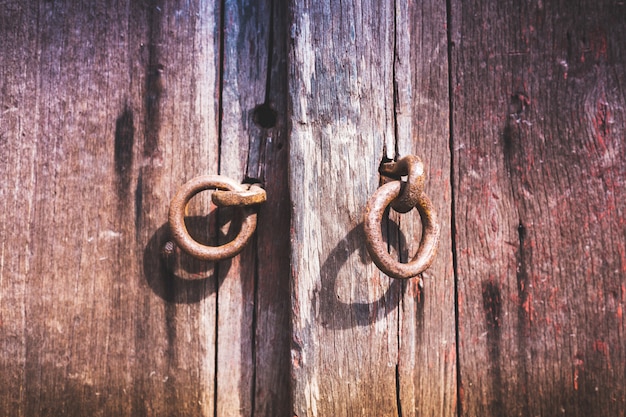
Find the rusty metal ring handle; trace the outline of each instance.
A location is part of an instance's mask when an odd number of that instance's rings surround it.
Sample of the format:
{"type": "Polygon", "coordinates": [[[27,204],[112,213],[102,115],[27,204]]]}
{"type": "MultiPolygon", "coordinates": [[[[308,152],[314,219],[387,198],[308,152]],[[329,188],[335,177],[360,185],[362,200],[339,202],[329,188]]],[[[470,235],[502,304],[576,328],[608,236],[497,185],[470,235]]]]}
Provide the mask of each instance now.
{"type": "Polygon", "coordinates": [[[373,261],[381,271],[391,277],[398,279],[407,279],[417,276],[428,268],[434,260],[439,240],[440,228],[435,210],[429,198],[422,191],[416,198],[415,207],[419,212],[422,223],[422,235],[420,245],[413,259],[407,263],[401,263],[395,259],[388,253],[387,246],[382,237],[381,223],[386,207],[399,197],[403,189],[402,181],[394,181],[381,185],[368,202],[366,207],[364,219],[365,242],[369,253],[373,261]]]}
{"type": "Polygon", "coordinates": [[[171,201],[169,212],[169,224],[172,237],[175,242],[183,251],[196,258],[207,261],[218,261],[233,257],[241,252],[256,229],[257,214],[249,205],[265,201],[265,191],[261,189],[263,197],[260,202],[258,197],[249,197],[250,191],[243,185],[227,177],[216,175],[207,175],[194,178],[179,188],[177,192],[171,201]],[[242,220],[241,228],[238,234],[232,241],[220,246],[209,246],[201,244],[192,238],[187,230],[184,220],[186,207],[192,197],[200,192],[212,189],[225,190],[226,196],[231,192],[243,195],[237,202],[228,202],[217,205],[226,206],[234,206],[242,220]]]}

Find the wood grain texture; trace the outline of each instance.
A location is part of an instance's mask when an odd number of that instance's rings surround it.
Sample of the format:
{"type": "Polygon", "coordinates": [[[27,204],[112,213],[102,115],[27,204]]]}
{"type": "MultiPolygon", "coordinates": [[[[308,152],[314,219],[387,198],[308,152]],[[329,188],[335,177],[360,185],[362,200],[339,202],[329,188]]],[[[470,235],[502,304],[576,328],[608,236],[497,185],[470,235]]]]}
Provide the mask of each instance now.
{"type": "MultiPolygon", "coordinates": [[[[626,296],[626,147],[626,45],[626,7],[622,1],[560,0],[487,2],[480,0],[347,2],[284,0],[6,1],[0,3],[0,373],[0,414],[15,416],[347,416],[562,416],[626,416],[626,370],[623,312],[626,296]],[[379,183],[378,163],[410,153],[422,156],[428,170],[427,191],[439,213],[443,234],[436,262],[418,281],[391,281],[376,269],[366,253],[361,225],[364,205],[379,183]],[[216,264],[195,261],[177,251],[165,258],[168,201],[179,186],[192,177],[211,172],[263,183],[268,193],[253,241],[238,258],[216,264]]],[[[210,210],[207,192],[191,203],[186,223],[195,237],[208,243],[225,242],[235,233],[237,220],[226,210],[210,210]]],[[[417,214],[392,215],[382,226],[391,250],[405,261],[413,254],[420,229],[417,214]]]]}
{"type": "MultiPolygon", "coordinates": [[[[444,226],[444,241],[438,261],[424,278],[425,290],[419,289],[417,279],[407,283],[390,279],[377,270],[366,253],[361,222],[366,201],[379,184],[378,166],[382,160],[413,152],[423,156],[430,172],[429,190],[444,220],[450,216],[450,205],[446,30],[445,4],[408,5],[403,2],[295,2],[292,13],[289,85],[292,123],[290,169],[291,198],[293,202],[292,241],[294,416],[355,415],[397,416],[402,415],[453,415],[455,408],[454,286],[449,225],[444,226]]],[[[404,259],[415,250],[412,240],[419,231],[416,214],[397,217],[385,225],[391,246],[404,259]]]]}
{"type": "MultiPolygon", "coordinates": [[[[226,14],[264,45],[269,29],[267,14],[246,20],[228,3],[223,13],[214,1],[4,1],[0,7],[0,106],[0,196],[2,200],[0,262],[0,372],[4,378],[0,393],[0,409],[14,416],[136,416],[173,415],[182,416],[250,414],[252,403],[259,410],[281,409],[288,401],[286,360],[288,353],[286,289],[288,274],[288,258],[268,255],[274,250],[268,243],[284,238],[289,224],[289,207],[286,198],[286,146],[265,151],[273,181],[267,206],[276,227],[263,227],[256,240],[265,246],[257,251],[252,247],[239,259],[214,266],[177,254],[172,265],[160,255],[168,236],[166,221],[169,202],[177,187],[193,176],[220,171],[244,180],[248,155],[247,138],[228,132],[220,135],[220,109],[233,109],[242,100],[249,104],[248,78],[239,87],[220,78],[221,66],[240,59],[240,69],[251,56],[221,46],[240,36],[239,26],[225,25],[226,14]],[[252,391],[248,378],[258,367],[275,390],[252,391]],[[232,391],[228,388],[228,369],[240,369],[232,391]],[[234,85],[239,96],[222,92],[234,85]],[[277,350],[267,352],[272,342],[277,350]]],[[[197,238],[214,243],[233,232],[226,225],[230,215],[209,213],[207,192],[193,199],[186,224],[197,238]]],[[[248,120],[225,120],[221,127],[245,132],[248,120]]],[[[266,66],[267,51],[262,47],[255,55],[266,66]]],[[[278,84],[272,97],[280,98],[287,91],[278,84]]],[[[265,74],[260,72],[261,86],[265,88],[265,74]]],[[[272,137],[285,138],[276,128],[272,137]]]]}
{"type": "Polygon", "coordinates": [[[454,131],[456,248],[458,263],[461,415],[518,416],[623,416],[626,402],[624,322],[623,315],[626,274],[625,178],[626,154],[624,146],[626,63],[626,10],[623,2],[603,1],[488,2],[451,1],[452,77],[454,131]]]}
{"type": "Polygon", "coordinates": [[[378,185],[377,169],[386,145],[393,149],[393,9],[390,1],[374,4],[333,2],[294,3],[289,76],[292,112],[290,171],[291,198],[293,202],[292,235],[294,416],[309,416],[364,414],[397,415],[395,376],[398,353],[398,308],[399,286],[383,276],[366,257],[361,222],[367,197],[378,185]]]}
{"type": "Polygon", "coordinates": [[[229,273],[221,282],[218,294],[218,367],[217,382],[218,416],[287,416],[290,411],[289,364],[289,212],[287,180],[286,97],[286,5],[279,1],[248,1],[226,1],[224,19],[224,54],[222,140],[221,155],[220,172],[238,180],[263,183],[269,199],[260,207],[255,241],[237,258],[233,259],[229,273]],[[232,274],[235,267],[241,272],[232,274]]]}
{"type": "Polygon", "coordinates": [[[3,3],[2,56],[16,56],[13,60],[2,61],[4,80],[1,103],[11,111],[3,113],[3,177],[7,208],[2,215],[4,242],[23,242],[18,246],[4,244],[2,270],[3,375],[8,375],[3,386],[0,409],[11,410],[12,415],[152,415],[156,414],[199,415],[213,412],[215,310],[212,281],[190,286],[176,281],[163,271],[159,255],[169,199],[184,169],[208,170],[217,162],[193,151],[194,147],[208,148],[217,146],[217,94],[213,10],[185,3],[61,2],[30,2],[3,3]],[[198,71],[207,62],[212,64],[213,71],[198,71]],[[17,361],[9,352],[18,351],[17,361]]]}
{"type": "Polygon", "coordinates": [[[255,338],[255,369],[256,375],[254,416],[292,416],[291,357],[291,314],[290,290],[291,286],[290,248],[291,244],[291,204],[288,179],[289,155],[289,135],[290,121],[288,117],[287,50],[289,21],[287,0],[270,0],[270,19],[267,25],[260,25],[267,31],[268,43],[268,53],[265,96],[261,105],[257,104],[253,113],[253,120],[261,129],[261,134],[257,137],[258,153],[253,149],[249,155],[258,155],[257,162],[250,158],[248,164],[248,177],[256,177],[263,183],[268,194],[268,200],[260,209],[256,244],[257,252],[255,338]]]}
{"type": "MultiPolygon", "coordinates": [[[[400,307],[400,347],[398,373],[400,416],[455,416],[457,407],[455,308],[455,291],[451,229],[451,192],[449,134],[449,112],[447,14],[445,3],[439,1],[403,2],[396,2],[396,41],[395,72],[397,148],[399,155],[414,154],[422,158],[427,168],[426,194],[431,198],[438,213],[441,232],[439,248],[433,265],[422,274],[422,287],[417,279],[403,283],[400,307]]],[[[391,215],[399,225],[402,235],[390,233],[398,242],[401,259],[406,263],[416,253],[420,228],[417,211],[413,211],[410,215],[391,215]]]]}

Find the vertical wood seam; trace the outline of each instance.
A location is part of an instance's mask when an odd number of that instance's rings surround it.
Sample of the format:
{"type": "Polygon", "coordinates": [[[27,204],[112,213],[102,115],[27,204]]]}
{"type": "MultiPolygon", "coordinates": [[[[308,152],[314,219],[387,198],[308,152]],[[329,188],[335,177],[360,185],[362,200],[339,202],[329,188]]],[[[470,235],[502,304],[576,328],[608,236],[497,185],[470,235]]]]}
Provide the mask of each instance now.
{"type": "MultiPolygon", "coordinates": [[[[226,0],[220,0],[219,5],[220,9],[219,14],[218,71],[218,85],[217,92],[218,96],[217,101],[218,112],[217,129],[217,169],[219,175],[222,167],[221,161],[222,149],[224,108],[223,103],[223,96],[225,64],[225,46],[226,26],[225,22],[226,16],[226,0]]],[[[218,385],[219,347],[219,303],[221,271],[219,261],[215,265],[214,275],[218,281],[216,284],[215,295],[215,326],[214,379],[214,384],[213,388],[214,396],[214,417],[218,417],[219,407],[218,401],[219,397],[218,385]]],[[[220,225],[219,214],[216,210],[216,215],[215,226],[220,225]]]]}
{"type": "Polygon", "coordinates": [[[453,83],[453,62],[452,58],[454,45],[452,38],[452,7],[451,0],[446,0],[446,18],[447,54],[448,64],[447,68],[448,74],[448,101],[449,107],[448,111],[449,127],[448,125],[449,135],[450,173],[449,177],[451,194],[450,211],[451,244],[454,287],[454,303],[456,374],[456,416],[462,417],[463,413],[462,404],[462,379],[460,357],[460,338],[459,315],[459,286],[457,248],[456,235],[457,237],[456,212],[455,171],[454,134],[454,107],[453,94],[454,90],[453,83]]]}
{"type": "MultiPolygon", "coordinates": [[[[398,17],[397,6],[397,0],[393,0],[393,42],[392,65],[392,78],[393,110],[394,148],[394,160],[396,160],[400,157],[399,152],[399,144],[398,109],[398,103],[399,99],[398,94],[398,87],[396,69],[396,65],[398,57],[397,32],[397,21],[398,17]]],[[[402,248],[398,247],[398,253],[401,253],[402,248]]],[[[385,151],[388,147],[384,147],[385,151]]],[[[388,155],[384,155],[384,157],[388,157],[388,155]]]]}
{"type": "Polygon", "coordinates": [[[273,64],[274,36],[274,18],[275,2],[274,0],[270,0],[269,26],[268,31],[267,63],[266,72],[266,82],[264,98],[264,104],[269,105],[270,100],[271,82],[272,77],[271,76],[273,64]]]}
{"type": "MultiPolygon", "coordinates": [[[[394,152],[394,161],[400,157],[399,152],[399,139],[398,106],[399,99],[398,84],[396,69],[398,57],[398,41],[397,37],[398,27],[398,4],[397,0],[393,0],[393,34],[392,71],[392,89],[393,111],[394,152]]],[[[401,340],[401,331],[402,313],[403,297],[398,297],[398,317],[396,323],[396,336],[397,350],[396,355],[395,378],[396,410],[398,417],[402,417],[402,403],[400,365],[399,365],[402,347],[401,340]]],[[[398,254],[403,253],[404,249],[402,243],[402,239],[398,238],[397,245],[398,254]]],[[[387,216],[387,232],[393,227],[391,219],[387,216]]],[[[389,157],[386,153],[386,145],[383,149],[383,161],[389,157]]],[[[401,294],[404,294],[405,283],[401,283],[401,294]]],[[[391,246],[391,240],[388,238],[388,246],[391,246]]]]}
{"type": "Polygon", "coordinates": [[[220,175],[222,166],[221,161],[223,132],[222,131],[224,114],[223,101],[224,76],[225,68],[225,47],[226,25],[225,18],[226,20],[226,0],[220,0],[219,23],[219,41],[218,52],[219,56],[218,58],[219,62],[218,75],[218,124],[217,128],[218,136],[217,165],[218,173],[220,175]]]}

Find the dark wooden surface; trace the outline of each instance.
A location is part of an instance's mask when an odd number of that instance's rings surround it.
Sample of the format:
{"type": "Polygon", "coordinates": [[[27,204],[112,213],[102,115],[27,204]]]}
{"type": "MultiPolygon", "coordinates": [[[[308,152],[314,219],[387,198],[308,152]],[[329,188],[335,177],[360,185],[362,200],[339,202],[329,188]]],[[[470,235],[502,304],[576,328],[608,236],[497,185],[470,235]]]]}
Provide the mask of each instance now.
{"type": "Polygon", "coordinates": [[[620,1],[497,1],[451,1],[453,147],[459,328],[461,416],[623,416],[626,408],[626,348],[623,317],[626,286],[626,197],[625,99],[626,73],[626,6],[620,1]]]}
{"type": "MultiPolygon", "coordinates": [[[[286,192],[287,151],[284,89],[285,60],[267,63],[270,32],[276,37],[274,50],[285,49],[284,29],[271,31],[271,2],[216,2],[148,1],[10,1],[0,4],[0,149],[1,171],[0,331],[0,414],[15,416],[123,416],[274,415],[285,415],[289,407],[288,256],[276,256],[274,251],[288,252],[289,208],[286,192]],[[259,215],[261,226],[252,245],[238,259],[215,266],[175,254],[168,269],[160,254],[167,237],[166,223],[169,201],[178,186],[196,175],[220,172],[240,181],[250,176],[267,181],[269,198],[259,215]],[[278,101],[275,127],[254,128],[253,108],[265,102],[278,101]],[[257,175],[248,174],[248,159],[255,160],[257,175]],[[266,83],[267,68],[276,73],[271,84],[266,83]]],[[[214,243],[227,238],[228,227],[214,228],[230,220],[228,213],[209,215],[207,192],[193,200],[187,224],[197,237],[214,243]]],[[[276,11],[282,29],[286,17],[284,8],[276,11]]]]}
{"type": "MultiPolygon", "coordinates": [[[[626,349],[623,311],[626,300],[626,42],[626,4],[617,0],[534,1],[366,2],[118,0],[0,1],[0,415],[21,416],[454,416],[624,416],[626,412],[626,349]],[[427,189],[442,221],[442,243],[435,262],[419,281],[391,281],[376,269],[365,252],[361,223],[365,202],[378,185],[378,163],[411,152],[423,157],[428,172],[427,189]],[[178,187],[193,176],[219,172],[240,181],[262,181],[268,193],[254,240],[238,258],[217,264],[198,262],[178,252],[164,259],[168,202],[178,187]]],[[[235,233],[229,210],[210,211],[208,192],[193,199],[186,221],[197,239],[222,243],[235,233]]],[[[420,221],[413,215],[392,214],[384,229],[391,248],[404,260],[413,254],[420,221]]]]}

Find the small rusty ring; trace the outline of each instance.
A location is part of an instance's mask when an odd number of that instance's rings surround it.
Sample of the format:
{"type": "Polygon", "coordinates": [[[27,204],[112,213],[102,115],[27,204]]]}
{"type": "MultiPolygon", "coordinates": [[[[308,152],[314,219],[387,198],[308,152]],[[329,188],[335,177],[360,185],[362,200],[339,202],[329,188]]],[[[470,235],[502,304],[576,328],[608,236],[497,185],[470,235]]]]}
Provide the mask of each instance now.
{"type": "Polygon", "coordinates": [[[429,198],[423,192],[419,197],[416,207],[420,215],[422,223],[422,235],[420,245],[413,259],[407,263],[400,263],[388,253],[387,246],[382,237],[381,223],[384,211],[401,192],[402,188],[402,181],[393,181],[380,186],[368,202],[365,210],[364,223],[365,240],[368,251],[373,261],[381,271],[391,277],[399,279],[407,279],[417,276],[428,268],[434,260],[439,240],[440,228],[435,210],[429,198]]]}
{"type": "Polygon", "coordinates": [[[406,182],[402,182],[402,189],[399,195],[391,204],[392,208],[399,213],[406,213],[410,211],[415,207],[420,196],[423,192],[425,181],[425,175],[424,166],[420,158],[415,155],[408,155],[394,162],[389,162],[381,164],[379,171],[381,173],[384,183],[389,182],[391,178],[399,181],[402,176],[407,176],[406,182]]]}
{"type": "Polygon", "coordinates": [[[217,261],[233,257],[240,253],[256,229],[257,214],[252,208],[244,207],[235,207],[242,220],[240,232],[232,241],[220,246],[206,246],[193,239],[187,230],[184,220],[186,208],[191,198],[200,192],[211,189],[216,189],[234,191],[246,191],[245,187],[230,178],[218,175],[207,175],[194,178],[180,187],[170,204],[169,215],[169,224],[172,237],[178,246],[189,255],[205,261],[217,261]]]}

